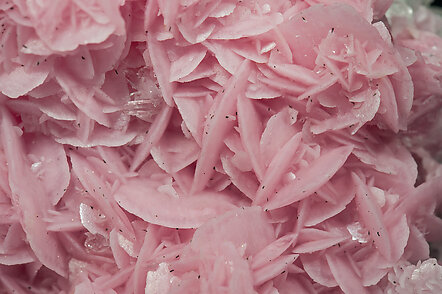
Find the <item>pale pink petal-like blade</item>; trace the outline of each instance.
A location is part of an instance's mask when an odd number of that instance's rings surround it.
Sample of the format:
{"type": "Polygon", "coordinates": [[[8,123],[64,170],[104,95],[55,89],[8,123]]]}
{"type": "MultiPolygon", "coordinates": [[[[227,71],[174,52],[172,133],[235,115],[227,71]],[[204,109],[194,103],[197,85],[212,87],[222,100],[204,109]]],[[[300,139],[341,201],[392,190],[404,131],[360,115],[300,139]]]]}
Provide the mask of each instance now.
{"type": "Polygon", "coordinates": [[[308,167],[299,172],[296,176],[296,179],[291,183],[283,187],[274,198],[269,201],[264,207],[268,209],[274,209],[288,205],[292,203],[303,199],[307,197],[318,189],[333,177],[333,176],[345,162],[352,151],[353,147],[349,146],[344,146],[342,147],[336,148],[323,154],[308,167]]]}

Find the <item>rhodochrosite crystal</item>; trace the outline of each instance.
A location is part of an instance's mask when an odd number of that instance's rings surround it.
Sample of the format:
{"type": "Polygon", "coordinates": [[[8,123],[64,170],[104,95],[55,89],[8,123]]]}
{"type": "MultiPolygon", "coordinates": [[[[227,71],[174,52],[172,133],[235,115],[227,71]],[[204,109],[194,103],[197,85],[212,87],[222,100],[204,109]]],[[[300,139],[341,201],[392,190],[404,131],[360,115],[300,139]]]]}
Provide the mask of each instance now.
{"type": "Polygon", "coordinates": [[[438,248],[442,243],[441,201],[442,197],[442,49],[442,20],[415,1],[410,7],[405,1],[369,0],[0,0],[0,293],[138,293],[258,293],[262,294],[317,293],[442,293],[442,266],[438,248]]]}

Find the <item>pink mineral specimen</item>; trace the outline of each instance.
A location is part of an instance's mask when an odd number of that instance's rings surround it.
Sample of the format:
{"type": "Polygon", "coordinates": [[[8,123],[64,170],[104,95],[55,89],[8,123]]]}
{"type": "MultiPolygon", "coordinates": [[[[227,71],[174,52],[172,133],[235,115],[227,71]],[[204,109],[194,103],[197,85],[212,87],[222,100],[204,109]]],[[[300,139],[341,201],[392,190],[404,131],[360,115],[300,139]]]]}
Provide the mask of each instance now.
{"type": "Polygon", "coordinates": [[[261,294],[318,293],[442,293],[442,205],[442,38],[442,20],[421,5],[408,6],[405,1],[379,0],[105,0],[0,0],[0,293],[71,293],[76,294],[149,293],[257,293],[261,294]]]}

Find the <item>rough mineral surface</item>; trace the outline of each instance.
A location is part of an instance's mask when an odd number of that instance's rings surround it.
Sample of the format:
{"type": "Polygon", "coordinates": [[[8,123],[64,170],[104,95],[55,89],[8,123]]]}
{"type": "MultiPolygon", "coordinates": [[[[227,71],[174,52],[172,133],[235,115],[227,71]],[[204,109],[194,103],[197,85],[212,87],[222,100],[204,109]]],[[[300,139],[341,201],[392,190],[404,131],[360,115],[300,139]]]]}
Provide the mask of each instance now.
{"type": "Polygon", "coordinates": [[[404,1],[375,0],[0,0],[0,293],[66,293],[80,294],[143,293],[258,293],[262,294],[317,293],[442,293],[442,268],[436,247],[442,243],[442,222],[440,218],[442,194],[442,76],[442,21],[416,1],[410,6],[404,1]]]}

